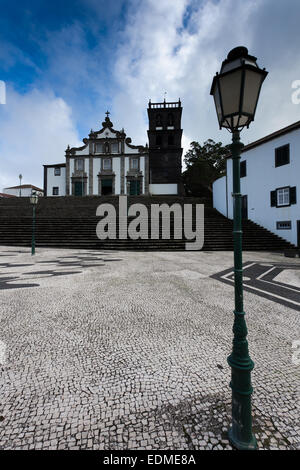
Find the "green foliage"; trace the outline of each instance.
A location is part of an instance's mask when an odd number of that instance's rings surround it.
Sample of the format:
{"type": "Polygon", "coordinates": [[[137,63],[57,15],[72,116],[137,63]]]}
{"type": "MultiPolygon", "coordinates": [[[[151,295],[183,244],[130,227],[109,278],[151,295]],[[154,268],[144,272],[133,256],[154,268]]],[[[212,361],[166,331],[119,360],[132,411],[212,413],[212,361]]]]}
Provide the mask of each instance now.
{"type": "Polygon", "coordinates": [[[197,142],[191,142],[190,147],[184,158],[186,169],[183,174],[183,181],[187,195],[198,196],[210,196],[212,192],[212,183],[218,178],[226,174],[226,156],[230,154],[230,145],[223,146],[221,142],[216,143],[212,139],[208,139],[202,146],[197,142]]]}

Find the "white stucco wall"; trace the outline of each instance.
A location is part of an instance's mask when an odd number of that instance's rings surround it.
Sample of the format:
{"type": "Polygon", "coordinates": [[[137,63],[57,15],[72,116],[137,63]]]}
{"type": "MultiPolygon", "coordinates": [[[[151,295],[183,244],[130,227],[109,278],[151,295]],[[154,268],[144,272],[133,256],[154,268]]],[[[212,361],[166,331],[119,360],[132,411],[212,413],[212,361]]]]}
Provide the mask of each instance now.
{"type": "MultiPolygon", "coordinates": [[[[248,195],[248,218],[272,232],[296,245],[297,243],[297,221],[300,220],[300,129],[297,129],[260,145],[246,152],[242,153],[241,161],[246,160],[247,169],[247,173],[246,177],[241,178],[241,195],[248,195]],[[285,186],[296,187],[296,191],[297,203],[287,207],[271,207],[270,200],[270,192],[285,186]],[[290,163],[275,168],[275,148],[282,146],[290,143],[290,163]],[[292,228],[289,230],[276,229],[276,221],[292,221],[292,228]]],[[[228,200],[228,217],[233,218],[232,197],[232,160],[228,159],[227,164],[228,200]]],[[[222,200],[225,196],[225,187],[221,187],[222,183],[218,184],[214,188],[214,207],[218,207],[222,208],[222,200]]]]}
{"type": "Polygon", "coordinates": [[[53,191],[52,189],[53,187],[57,187],[59,188],[59,192],[58,196],[65,196],[65,192],[66,190],[65,186],[66,176],[66,170],[65,166],[60,168],[61,171],[59,176],[55,176],[54,172],[55,168],[53,167],[49,167],[51,168],[47,168],[47,196],[50,196],[57,197],[52,195],[53,191]]]}
{"type": "Polygon", "coordinates": [[[222,214],[227,217],[227,212],[226,191],[226,176],[223,176],[215,181],[213,184],[213,207],[217,210],[222,214]]]}
{"type": "Polygon", "coordinates": [[[149,186],[149,190],[150,194],[155,195],[177,195],[178,193],[178,191],[177,184],[150,184],[149,186]]]}
{"type": "MultiPolygon", "coordinates": [[[[20,189],[18,188],[4,188],[3,191],[4,194],[7,194],[19,197],[20,195],[20,189]]],[[[21,197],[30,197],[32,192],[32,188],[21,188],[21,197]]]]}
{"type": "Polygon", "coordinates": [[[89,154],[89,146],[88,144],[81,150],[76,150],[75,153],[76,156],[87,155],[89,154]]]}
{"type": "Polygon", "coordinates": [[[124,145],[124,153],[127,154],[136,154],[138,150],[133,148],[133,149],[129,147],[125,142],[124,145]]]}

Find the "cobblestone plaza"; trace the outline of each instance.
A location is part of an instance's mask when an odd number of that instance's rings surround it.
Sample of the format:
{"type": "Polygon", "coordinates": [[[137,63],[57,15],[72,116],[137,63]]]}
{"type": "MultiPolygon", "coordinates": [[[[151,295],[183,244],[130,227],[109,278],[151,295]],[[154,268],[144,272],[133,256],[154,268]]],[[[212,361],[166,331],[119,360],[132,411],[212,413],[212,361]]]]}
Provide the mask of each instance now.
{"type": "MultiPolygon", "coordinates": [[[[227,436],[231,415],[230,369],[226,360],[231,351],[234,301],[233,284],[227,281],[233,264],[232,252],[104,252],[77,250],[38,249],[33,258],[28,249],[1,247],[0,252],[0,397],[0,449],[137,449],[162,450],[231,449],[227,436]],[[221,282],[216,275],[227,271],[226,282],[221,282]]],[[[260,449],[300,449],[300,365],[292,345],[300,340],[299,259],[288,259],[277,253],[244,252],[244,261],[249,266],[282,267],[276,272],[278,287],[292,293],[288,304],[276,288],[262,295],[262,288],[255,284],[244,293],[250,354],[256,365],[252,373],[254,430],[260,449]]],[[[245,282],[251,277],[250,268],[245,275],[245,282]]]]}

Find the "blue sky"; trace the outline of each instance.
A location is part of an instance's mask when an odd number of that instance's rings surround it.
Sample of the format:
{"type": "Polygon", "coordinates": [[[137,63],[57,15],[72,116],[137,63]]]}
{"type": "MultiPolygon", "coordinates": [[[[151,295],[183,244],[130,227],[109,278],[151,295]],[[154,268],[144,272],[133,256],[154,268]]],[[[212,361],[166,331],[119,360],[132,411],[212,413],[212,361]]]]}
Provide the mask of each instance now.
{"type": "Polygon", "coordinates": [[[230,49],[238,45],[246,45],[250,53],[258,57],[258,63],[270,72],[263,88],[255,122],[242,135],[243,141],[247,143],[300,119],[300,106],[291,103],[292,81],[300,79],[299,27],[300,5],[298,0],[65,0],[20,0],[14,1],[0,0],[1,13],[0,24],[0,79],[6,83],[6,104],[0,106],[0,192],[4,186],[17,184],[19,172],[23,173],[23,182],[42,185],[42,163],[63,163],[65,147],[79,145],[91,129],[100,129],[106,109],[110,110],[115,129],[123,127],[135,144],[145,144],[147,140],[147,104],[150,97],[153,101],[163,99],[165,90],[170,101],[181,99],[183,103],[183,144],[186,151],[192,140],[203,141],[209,138],[226,143],[230,140],[229,134],[218,129],[213,102],[209,94],[212,78],[230,49]]]}
{"type": "Polygon", "coordinates": [[[40,90],[50,90],[57,96],[61,96],[71,107],[80,133],[87,130],[82,113],[87,117],[95,106],[95,101],[106,107],[111,104],[114,89],[117,85],[114,81],[111,71],[114,63],[114,54],[122,40],[121,36],[125,21],[128,3],[121,0],[114,0],[113,2],[82,0],[45,1],[41,0],[19,1],[16,9],[16,3],[2,0],[0,4],[4,13],[0,21],[1,59],[1,79],[20,94],[25,94],[36,88],[40,90]],[[99,81],[106,86],[98,87],[99,81]]]}

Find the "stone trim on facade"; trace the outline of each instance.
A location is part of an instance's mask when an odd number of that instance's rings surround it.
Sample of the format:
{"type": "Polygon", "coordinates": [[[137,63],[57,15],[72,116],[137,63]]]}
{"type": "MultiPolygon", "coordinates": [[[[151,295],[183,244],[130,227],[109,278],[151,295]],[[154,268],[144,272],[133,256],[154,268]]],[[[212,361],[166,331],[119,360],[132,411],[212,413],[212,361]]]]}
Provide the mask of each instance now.
{"type": "Polygon", "coordinates": [[[90,155],[89,160],[89,195],[93,195],[93,165],[93,159],[92,155],[90,155]]]}
{"type": "Polygon", "coordinates": [[[125,183],[124,185],[125,179],[125,156],[123,155],[121,155],[120,166],[121,172],[120,170],[120,175],[121,181],[120,180],[121,185],[120,188],[120,192],[123,196],[125,189],[125,183]]]}
{"type": "Polygon", "coordinates": [[[68,156],[66,156],[66,182],[65,180],[66,188],[66,195],[69,196],[70,194],[70,157],[68,156]]]}

